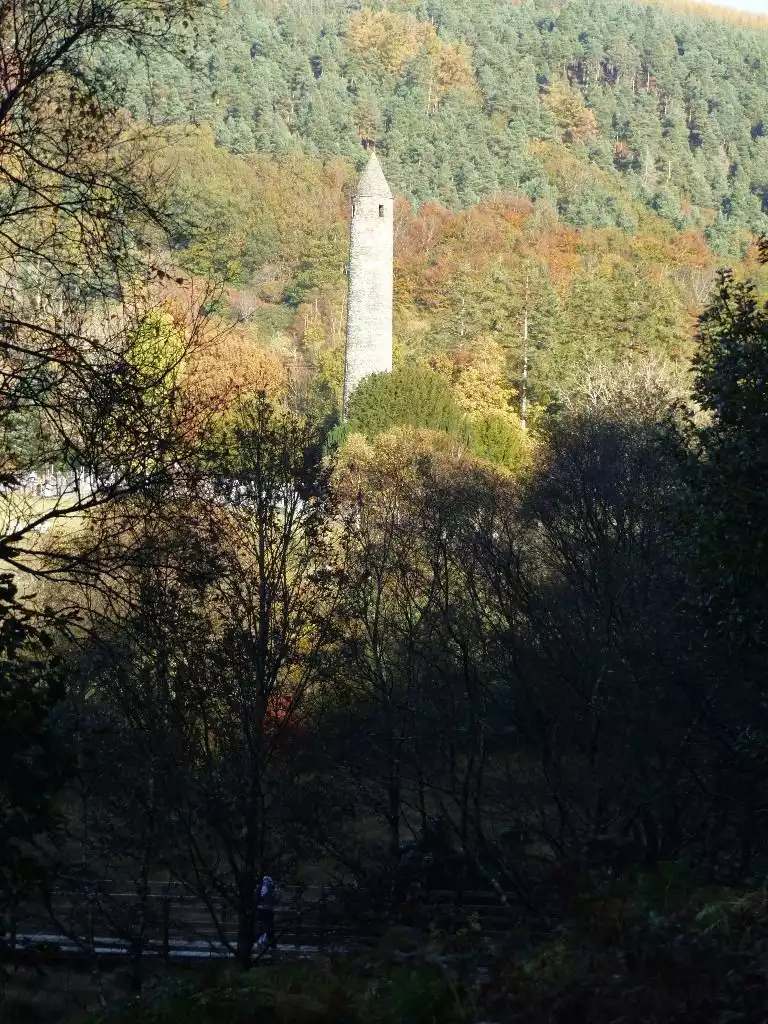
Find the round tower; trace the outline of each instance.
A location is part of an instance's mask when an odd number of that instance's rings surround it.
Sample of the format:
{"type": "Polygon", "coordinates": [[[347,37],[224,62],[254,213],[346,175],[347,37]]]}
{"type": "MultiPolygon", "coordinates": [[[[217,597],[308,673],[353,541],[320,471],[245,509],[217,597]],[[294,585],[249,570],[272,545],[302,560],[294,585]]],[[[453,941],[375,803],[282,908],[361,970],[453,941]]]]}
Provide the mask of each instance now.
{"type": "Polygon", "coordinates": [[[373,152],[359,180],[352,202],[348,280],[347,326],[342,416],[345,420],[349,397],[362,379],[370,374],[392,370],[393,254],[393,225],[394,201],[377,156],[373,152]]]}

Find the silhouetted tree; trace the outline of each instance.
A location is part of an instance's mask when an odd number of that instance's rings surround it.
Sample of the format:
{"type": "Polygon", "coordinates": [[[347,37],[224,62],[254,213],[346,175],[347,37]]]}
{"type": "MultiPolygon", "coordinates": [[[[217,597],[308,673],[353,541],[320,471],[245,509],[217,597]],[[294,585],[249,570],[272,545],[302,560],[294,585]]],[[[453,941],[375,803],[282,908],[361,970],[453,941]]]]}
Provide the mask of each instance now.
{"type": "Polygon", "coordinates": [[[133,827],[136,835],[125,847],[133,874],[140,868],[143,838],[149,865],[161,864],[209,907],[212,924],[243,965],[249,963],[258,933],[256,909],[263,874],[284,875],[294,866],[319,824],[329,785],[312,781],[322,759],[313,744],[311,723],[321,684],[320,656],[334,634],[339,581],[329,548],[329,512],[322,485],[319,435],[310,424],[270,406],[262,396],[240,409],[235,419],[210,442],[206,482],[196,498],[184,496],[185,513],[145,523],[146,565],[135,559],[124,581],[122,617],[110,629],[112,639],[97,667],[98,694],[81,705],[104,720],[127,759],[127,771],[117,762],[109,772],[86,750],[89,769],[96,777],[102,841],[109,843],[133,827]],[[226,914],[233,914],[238,926],[235,941],[227,929],[226,914]],[[113,815],[120,828],[107,826],[113,815]]]}
{"type": "Polygon", "coordinates": [[[151,288],[166,276],[151,253],[163,224],[165,187],[153,165],[158,135],[133,123],[122,108],[119,84],[109,80],[100,62],[105,46],[146,49],[170,43],[185,17],[205,6],[203,0],[85,0],[4,0],[0,5],[0,196],[0,381],[4,398],[0,412],[0,473],[6,487],[0,497],[0,559],[33,572],[61,566],[65,551],[43,564],[33,531],[142,488],[183,460],[189,446],[190,411],[182,396],[179,379],[185,352],[199,334],[199,316],[157,311],[158,299],[151,288]],[[47,504],[30,501],[15,487],[29,471],[52,467],[70,472],[68,494],[49,494],[47,504]],[[150,333],[158,335],[154,358],[146,361],[150,333]]]}
{"type": "Polygon", "coordinates": [[[0,914],[5,932],[10,928],[12,915],[22,900],[40,896],[48,880],[51,865],[49,856],[56,809],[55,801],[73,765],[68,748],[57,731],[53,714],[64,697],[63,676],[51,652],[57,620],[18,600],[16,584],[8,573],[0,576],[0,914]]]}

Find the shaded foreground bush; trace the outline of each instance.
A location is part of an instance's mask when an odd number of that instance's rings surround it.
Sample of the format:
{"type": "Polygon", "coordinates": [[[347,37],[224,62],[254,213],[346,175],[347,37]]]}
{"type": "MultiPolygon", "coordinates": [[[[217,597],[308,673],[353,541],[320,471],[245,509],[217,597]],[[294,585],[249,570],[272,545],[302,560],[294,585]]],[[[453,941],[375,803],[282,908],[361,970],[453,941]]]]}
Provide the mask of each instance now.
{"type": "Polygon", "coordinates": [[[88,1017],[87,1024],[240,1024],[259,1021],[268,1024],[467,1024],[477,1021],[519,1022],[527,1024],[761,1024],[768,1008],[768,890],[695,889],[675,867],[629,883],[617,883],[582,901],[568,926],[534,949],[523,953],[491,948],[470,932],[446,945],[434,936],[406,952],[382,954],[350,963],[259,967],[247,973],[220,972],[204,977],[193,975],[149,989],[139,1002],[88,1017]]]}
{"type": "Polygon", "coordinates": [[[450,973],[438,964],[421,963],[412,967],[401,966],[392,972],[386,970],[374,972],[360,965],[317,965],[294,967],[256,968],[246,972],[223,971],[201,980],[196,974],[148,990],[142,999],[112,1012],[102,1012],[86,1017],[87,1024],[249,1024],[385,1024],[407,1021],[416,1024],[458,1024],[471,1018],[467,1004],[450,973]]]}
{"type": "Polygon", "coordinates": [[[641,879],[634,887],[618,885],[585,902],[577,919],[553,939],[520,962],[500,961],[487,1009],[496,1019],[531,1024],[652,1024],[736,1024],[756,1024],[765,1020],[768,1006],[768,894],[765,889],[741,892],[719,889],[689,890],[674,869],[641,879]]]}

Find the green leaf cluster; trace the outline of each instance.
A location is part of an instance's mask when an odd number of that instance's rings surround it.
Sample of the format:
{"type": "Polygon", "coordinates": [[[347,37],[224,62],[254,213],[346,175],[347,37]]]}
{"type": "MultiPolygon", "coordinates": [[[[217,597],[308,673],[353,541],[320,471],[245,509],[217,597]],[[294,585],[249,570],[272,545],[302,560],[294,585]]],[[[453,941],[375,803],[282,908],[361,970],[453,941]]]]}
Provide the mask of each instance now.
{"type": "Polygon", "coordinates": [[[407,426],[444,432],[459,437],[468,438],[468,430],[461,412],[449,387],[441,376],[433,371],[417,365],[407,365],[388,373],[372,374],[361,382],[349,400],[347,421],[351,430],[358,431],[371,438],[395,426],[407,426]]]}

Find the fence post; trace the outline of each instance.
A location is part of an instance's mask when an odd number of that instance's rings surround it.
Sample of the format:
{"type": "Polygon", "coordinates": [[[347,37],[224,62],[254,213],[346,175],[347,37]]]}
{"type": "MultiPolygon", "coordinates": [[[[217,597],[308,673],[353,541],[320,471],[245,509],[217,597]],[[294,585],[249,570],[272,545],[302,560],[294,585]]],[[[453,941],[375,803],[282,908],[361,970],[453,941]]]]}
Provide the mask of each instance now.
{"type": "Polygon", "coordinates": [[[318,943],[320,951],[324,951],[326,947],[326,886],[321,886],[318,922],[318,943]]]}
{"type": "Polygon", "coordinates": [[[87,898],[88,902],[87,940],[91,953],[95,953],[95,894],[89,885],[87,898]]]}
{"type": "Polygon", "coordinates": [[[297,952],[301,947],[302,943],[303,927],[304,903],[304,898],[302,893],[298,898],[298,905],[294,935],[294,941],[297,952]]]}
{"type": "Polygon", "coordinates": [[[18,922],[18,901],[14,898],[10,911],[9,922],[9,949],[11,954],[15,954],[17,942],[18,922]]]}
{"type": "Polygon", "coordinates": [[[170,952],[170,917],[171,899],[167,895],[163,897],[162,908],[162,956],[164,960],[168,960],[170,952]]]}

